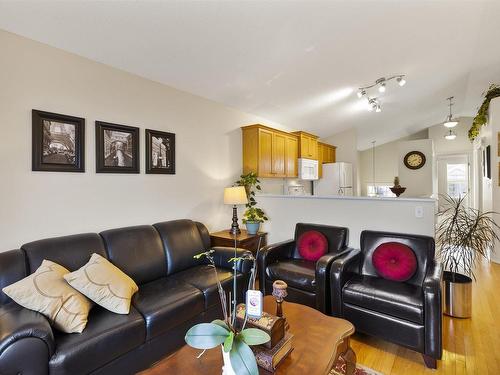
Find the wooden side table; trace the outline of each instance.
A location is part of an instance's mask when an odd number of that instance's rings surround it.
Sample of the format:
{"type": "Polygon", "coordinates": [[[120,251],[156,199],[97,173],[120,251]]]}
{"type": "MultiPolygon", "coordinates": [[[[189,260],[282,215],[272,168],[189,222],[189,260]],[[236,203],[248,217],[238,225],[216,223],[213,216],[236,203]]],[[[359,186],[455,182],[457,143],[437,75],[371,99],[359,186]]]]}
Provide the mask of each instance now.
{"type": "MultiPolygon", "coordinates": [[[[255,235],[251,235],[245,230],[241,230],[241,233],[236,236],[236,245],[237,247],[249,250],[255,255],[257,251],[257,248],[259,243],[259,239],[261,239],[261,248],[267,245],[267,232],[259,232],[255,235]]],[[[211,242],[211,246],[221,246],[234,247],[235,244],[234,235],[229,232],[229,229],[213,233],[210,234],[211,242]]]]}

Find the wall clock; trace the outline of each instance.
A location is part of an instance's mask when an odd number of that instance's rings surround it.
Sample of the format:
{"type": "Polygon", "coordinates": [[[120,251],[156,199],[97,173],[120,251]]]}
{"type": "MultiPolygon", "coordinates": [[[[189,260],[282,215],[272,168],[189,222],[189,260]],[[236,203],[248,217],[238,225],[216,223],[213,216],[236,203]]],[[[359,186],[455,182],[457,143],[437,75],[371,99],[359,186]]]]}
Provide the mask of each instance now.
{"type": "Polygon", "coordinates": [[[422,168],[425,164],[426,162],[426,158],[424,154],[422,152],[418,151],[410,151],[405,155],[404,159],[404,163],[407,168],[414,170],[422,168]]]}

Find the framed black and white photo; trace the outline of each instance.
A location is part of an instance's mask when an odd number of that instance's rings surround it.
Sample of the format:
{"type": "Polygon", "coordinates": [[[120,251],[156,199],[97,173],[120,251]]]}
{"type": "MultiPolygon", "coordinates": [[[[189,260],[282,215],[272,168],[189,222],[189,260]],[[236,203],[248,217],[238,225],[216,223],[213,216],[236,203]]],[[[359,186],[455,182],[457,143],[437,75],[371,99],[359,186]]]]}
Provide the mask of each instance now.
{"type": "Polygon", "coordinates": [[[140,173],[139,160],[139,128],[104,122],[96,121],[96,173],[140,173]]]}
{"type": "Polygon", "coordinates": [[[146,129],[146,174],[175,174],[175,134],[171,133],[146,129]]]}
{"type": "Polygon", "coordinates": [[[32,110],[32,171],[39,171],[80,172],[85,172],[85,150],[84,146],[85,140],[85,119],[77,117],[54,113],[36,110],[32,110]]]}

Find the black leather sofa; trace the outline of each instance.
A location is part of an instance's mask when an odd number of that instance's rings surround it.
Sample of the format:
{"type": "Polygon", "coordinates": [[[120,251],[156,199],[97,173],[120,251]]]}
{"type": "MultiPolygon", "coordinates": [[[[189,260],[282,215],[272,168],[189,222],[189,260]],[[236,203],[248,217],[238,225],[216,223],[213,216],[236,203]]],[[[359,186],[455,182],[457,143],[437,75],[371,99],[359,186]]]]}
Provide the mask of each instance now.
{"type": "MultiPolygon", "coordinates": [[[[108,230],[99,234],[91,233],[39,240],[24,245],[19,249],[0,253],[0,289],[23,278],[36,270],[44,259],[52,260],[73,271],[84,265],[95,252],[105,257],[135,280],[140,289],[133,297],[131,310],[128,315],[115,314],[95,305],[90,312],[87,328],[80,334],[65,334],[52,329],[45,317],[38,313],[22,308],[0,291],[0,375],[18,374],[29,375],[132,374],[147,367],[183,345],[185,333],[192,325],[218,318],[222,315],[214,272],[205,260],[195,260],[192,256],[210,248],[210,239],[207,229],[203,224],[187,220],[176,220],[156,224],[108,230]]],[[[223,286],[228,291],[232,286],[232,263],[227,262],[234,256],[234,249],[217,247],[215,255],[215,260],[223,286]]],[[[241,260],[236,264],[238,281],[238,296],[241,301],[248,280],[251,262],[241,260]]],[[[239,257],[249,253],[244,250],[238,249],[239,257]]]]}
{"type": "Polygon", "coordinates": [[[431,368],[436,368],[438,359],[442,357],[442,309],[441,292],[442,266],[434,260],[435,246],[433,237],[394,233],[371,231],[362,231],[359,250],[355,250],[336,259],[331,266],[331,290],[332,312],[334,316],[345,318],[355,325],[356,331],[379,337],[422,353],[426,365],[431,368]],[[379,245],[387,242],[397,242],[405,244],[413,250],[417,260],[417,271],[407,282],[397,282],[384,279],[378,276],[372,263],[372,254],[379,245]]]}
{"type": "Polygon", "coordinates": [[[296,223],[294,239],[270,245],[262,249],[258,256],[259,282],[261,291],[264,295],[272,293],[272,285],[275,280],[283,280],[288,284],[287,293],[288,291],[287,301],[303,304],[314,308],[326,314],[330,314],[330,268],[333,261],[342,254],[347,253],[353,249],[347,248],[348,238],[348,228],[317,224],[296,223]],[[328,242],[328,252],[315,262],[303,259],[297,247],[297,242],[301,235],[309,231],[318,231],[325,236],[328,242]]]}

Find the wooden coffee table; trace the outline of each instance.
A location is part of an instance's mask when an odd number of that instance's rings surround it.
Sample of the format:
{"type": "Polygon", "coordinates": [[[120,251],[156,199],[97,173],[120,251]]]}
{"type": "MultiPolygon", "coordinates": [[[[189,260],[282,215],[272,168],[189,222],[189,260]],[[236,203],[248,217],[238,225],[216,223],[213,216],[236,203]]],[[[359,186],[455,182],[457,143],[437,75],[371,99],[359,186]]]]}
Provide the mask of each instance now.
{"type": "MultiPolygon", "coordinates": [[[[355,332],[352,324],[346,320],[327,316],[309,307],[293,303],[283,302],[283,309],[284,314],[290,326],[290,332],[294,335],[293,342],[294,350],[279,366],[275,374],[298,375],[327,375],[339,357],[343,358],[347,365],[347,375],[352,375],[355,369],[356,357],[350,346],[350,336],[355,332]]],[[[220,348],[216,348],[206,351],[202,357],[197,358],[201,351],[185,345],[175,353],[157,363],[151,368],[141,373],[143,375],[185,374],[190,375],[201,374],[212,375],[219,375],[223,364],[222,355],[220,348]]],[[[264,310],[272,313],[276,312],[276,302],[272,296],[265,296],[264,301],[264,310]]],[[[260,368],[260,374],[271,374],[260,368]]]]}

